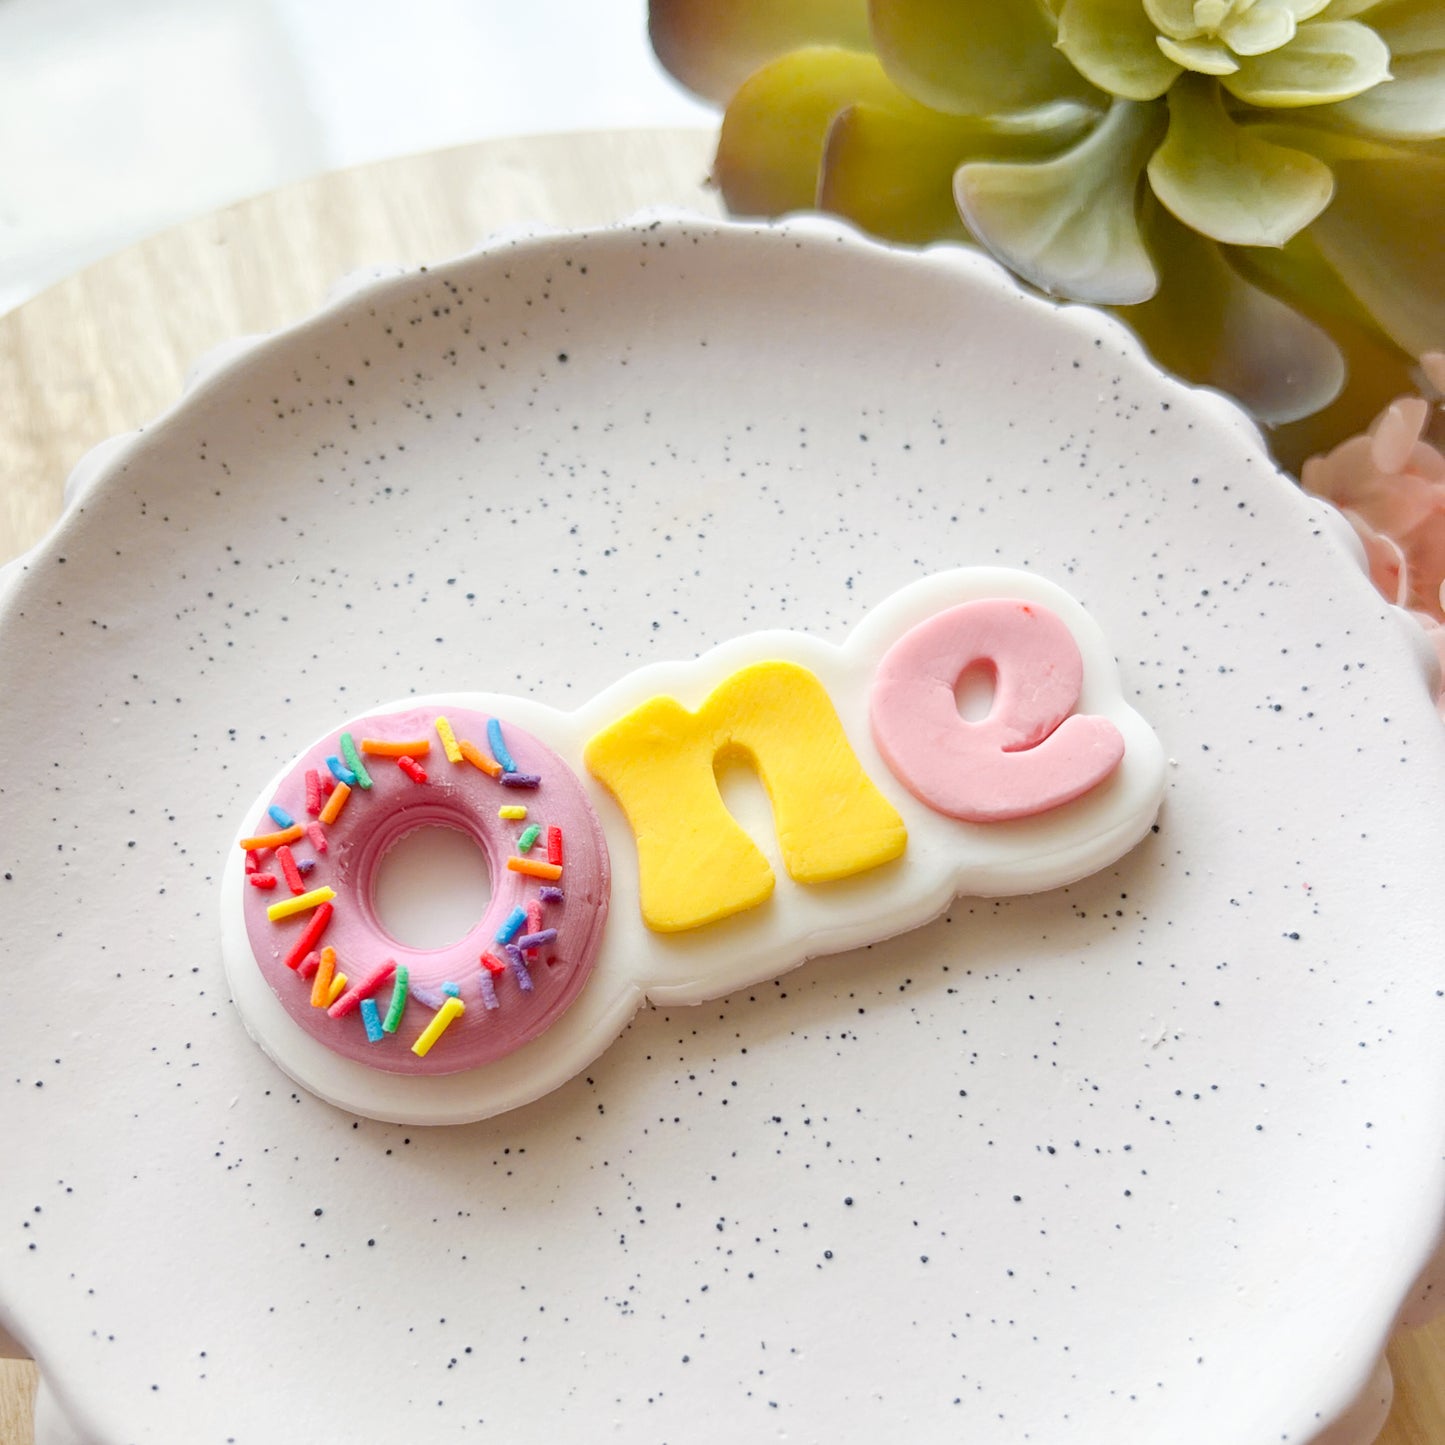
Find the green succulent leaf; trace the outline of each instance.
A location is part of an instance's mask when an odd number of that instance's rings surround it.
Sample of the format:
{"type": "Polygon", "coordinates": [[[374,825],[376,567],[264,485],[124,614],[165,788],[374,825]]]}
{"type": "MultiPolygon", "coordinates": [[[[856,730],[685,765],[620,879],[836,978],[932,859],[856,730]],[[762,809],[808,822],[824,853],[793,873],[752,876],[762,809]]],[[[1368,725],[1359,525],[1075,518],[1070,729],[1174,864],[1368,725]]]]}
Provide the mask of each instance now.
{"type": "Polygon", "coordinates": [[[1343,160],[1335,163],[1336,198],[1309,230],[1321,253],[1386,334],[1404,350],[1416,356],[1432,350],[1445,350],[1445,281],[1442,277],[1442,235],[1445,231],[1445,159],[1400,150],[1391,159],[1343,160]]]}
{"type": "Polygon", "coordinates": [[[1105,304],[1132,304],[1154,294],[1157,276],[1139,232],[1136,211],[1140,175],[1163,127],[1163,107],[1118,101],[1089,135],[1056,159],[1030,163],[977,162],[960,166],[954,181],[955,199],[966,224],[980,243],[1017,274],[1046,292],[1073,299],[1105,304]]]}
{"type": "Polygon", "coordinates": [[[1377,135],[1400,139],[1425,139],[1445,134],[1445,7],[1437,0],[1407,0],[1386,5],[1370,15],[1370,23],[1390,49],[1394,79],[1340,105],[1339,114],[1353,125],[1377,135]]]}
{"type": "Polygon", "coordinates": [[[1286,108],[1321,105],[1344,100],[1362,93],[1390,78],[1390,52],[1384,41],[1369,26],[1357,21],[1321,21],[1301,25],[1293,41],[1282,49],[1242,59],[1238,72],[1224,79],[1225,86],[1239,99],[1258,106],[1286,108]]]}
{"type": "Polygon", "coordinates": [[[1234,73],[1239,69],[1239,62],[1226,46],[1212,39],[1175,40],[1161,35],[1157,40],[1158,47],[1163,54],[1187,70],[1211,76],[1221,76],[1234,73]]]}
{"type": "Polygon", "coordinates": [[[862,51],[869,49],[867,0],[649,0],[649,39],[660,62],[679,82],[697,94],[722,105],[758,67],[794,49],[809,46],[834,46],[862,51]]]}
{"type": "Polygon", "coordinates": [[[1005,111],[1030,108],[1060,100],[1098,101],[1096,93],[1054,47],[1055,27],[1051,16],[1034,0],[869,0],[873,44],[886,70],[902,90],[930,108],[957,115],[983,116],[1005,111]]]}
{"type": "Polygon", "coordinates": [[[1079,71],[1099,88],[1127,100],[1148,101],[1163,95],[1182,68],[1161,50],[1156,30],[1138,0],[1065,0],[1059,15],[1057,45],[1079,71]]]}
{"type": "Polygon", "coordinates": [[[891,110],[912,111],[922,109],[896,89],[873,55],[823,46],[795,50],[759,68],[739,89],[725,111],[713,173],[730,211],[742,215],[772,215],[816,205],[823,150],[834,119],[846,108],[862,101],[891,110]]]}
{"type": "Polygon", "coordinates": [[[1334,189],[1330,167],[1313,156],[1264,139],[1232,121],[1213,82],[1186,75],[1168,93],[1169,127],[1165,140],[1151,158],[1146,171],[1155,194],[1179,220],[1219,242],[1250,246],[1281,246],[1317,216],[1329,202],[1334,189]]]}
{"type": "Polygon", "coordinates": [[[1204,32],[1195,17],[1194,0],[1143,0],[1143,8],[1149,20],[1161,35],[1176,40],[1190,40],[1198,37],[1204,32]]]}
{"type": "Polygon", "coordinates": [[[1292,41],[1297,31],[1297,19],[1291,8],[1281,0],[1258,0],[1253,7],[1237,15],[1231,14],[1218,32],[1232,52],[1240,56],[1255,56],[1281,48],[1292,41]]]}
{"type": "Polygon", "coordinates": [[[1154,298],[1121,312],[1121,318],[1136,329],[1158,362],[1192,381],[1217,388],[1237,397],[1257,419],[1268,426],[1291,422],[1324,408],[1339,394],[1345,378],[1344,358],[1330,337],[1311,321],[1249,282],[1230,266],[1215,243],[1182,225],[1156,206],[1148,212],[1147,227],[1162,281],[1154,298]]]}

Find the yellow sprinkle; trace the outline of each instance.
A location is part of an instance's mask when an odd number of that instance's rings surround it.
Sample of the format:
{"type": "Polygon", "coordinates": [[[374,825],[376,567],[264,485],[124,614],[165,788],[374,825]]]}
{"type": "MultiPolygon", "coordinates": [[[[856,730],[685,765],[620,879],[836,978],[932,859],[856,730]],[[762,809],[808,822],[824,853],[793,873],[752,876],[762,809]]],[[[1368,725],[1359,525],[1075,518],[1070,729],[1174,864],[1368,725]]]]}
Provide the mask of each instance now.
{"type": "Polygon", "coordinates": [[[503,770],[500,765],[484,753],[473,743],[468,740],[462,740],[457,744],[461,757],[490,776],[499,777],[503,770]]]}
{"type": "Polygon", "coordinates": [[[319,816],[321,824],[330,826],[340,814],[352,791],[349,785],[338,782],[326,802],[319,816]]]}
{"type": "Polygon", "coordinates": [[[459,998],[449,997],[437,1012],[412,1046],[412,1052],[419,1057],[424,1057],[456,1017],[465,1013],[465,1006],[459,998]]]}
{"type": "Polygon", "coordinates": [[[387,757],[409,756],[415,759],[428,753],[431,745],[429,739],[423,738],[417,740],[397,742],[376,739],[362,738],[360,745],[361,751],[365,754],[387,757]]]}
{"type": "Polygon", "coordinates": [[[321,948],[320,961],[313,983],[310,1000],[312,1007],[325,1007],[335,973],[336,954],[333,947],[328,946],[321,948]]]}
{"type": "Polygon", "coordinates": [[[239,846],[245,851],[274,848],[297,840],[303,836],[304,828],[299,824],[283,830],[242,839],[239,846]]]}
{"type": "Polygon", "coordinates": [[[463,760],[463,756],[451,727],[446,717],[440,716],[435,719],[435,727],[440,739],[449,762],[456,763],[463,760]]]}
{"type": "Polygon", "coordinates": [[[336,898],[335,890],[329,886],[323,886],[305,893],[281,900],[269,906],[267,910],[268,918],[273,922],[280,921],[297,913],[308,910],[336,898]]]}
{"type": "Polygon", "coordinates": [[[525,806],[515,805],[506,805],[499,808],[498,813],[499,819],[517,821],[524,820],[528,814],[525,806]]]}
{"type": "Polygon", "coordinates": [[[334,1003],[345,989],[348,981],[347,976],[344,972],[338,972],[333,979],[325,1002],[327,1007],[334,1003]]]}
{"type": "Polygon", "coordinates": [[[512,856],[507,859],[507,869],[520,874],[546,880],[556,880],[561,878],[563,870],[561,866],[518,856],[512,856]]]}

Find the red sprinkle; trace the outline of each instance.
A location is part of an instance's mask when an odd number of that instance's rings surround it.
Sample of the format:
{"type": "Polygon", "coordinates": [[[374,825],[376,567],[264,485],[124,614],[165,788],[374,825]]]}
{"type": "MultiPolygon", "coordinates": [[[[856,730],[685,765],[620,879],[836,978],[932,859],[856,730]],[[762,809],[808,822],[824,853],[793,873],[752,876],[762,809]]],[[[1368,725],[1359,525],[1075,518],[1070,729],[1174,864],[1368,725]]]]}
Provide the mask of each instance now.
{"type": "Polygon", "coordinates": [[[334,912],[334,904],[328,901],[321,904],[313,911],[310,921],[285,960],[285,966],[295,971],[313,949],[326,929],[334,912]]]}
{"type": "Polygon", "coordinates": [[[547,862],[559,866],[563,866],[563,839],[560,827],[550,825],[547,830],[547,862]]]}
{"type": "Polygon", "coordinates": [[[481,962],[492,975],[503,974],[506,970],[506,966],[489,952],[481,955],[481,962]]]}
{"type": "Polygon", "coordinates": [[[281,845],[276,852],[276,858],[289,888],[293,895],[299,895],[307,891],[307,885],[303,879],[290,848],[286,845],[281,845]]]}
{"type": "Polygon", "coordinates": [[[321,809],[321,792],[319,775],[315,769],[309,769],[305,771],[306,811],[313,816],[318,815],[321,809]]]}
{"type": "MultiPolygon", "coordinates": [[[[525,932],[533,934],[541,932],[543,926],[542,917],[542,910],[540,902],[534,899],[527,904],[525,932]]],[[[534,958],[538,955],[536,949],[527,949],[528,958],[534,958]]]]}
{"type": "Polygon", "coordinates": [[[249,875],[254,874],[260,869],[260,859],[257,850],[247,850],[245,857],[245,872],[249,875]]]}
{"type": "Polygon", "coordinates": [[[333,791],[337,781],[328,770],[324,772],[318,772],[318,780],[321,796],[326,797],[333,791]]]}
{"type": "Polygon", "coordinates": [[[274,889],[278,880],[271,874],[251,873],[248,880],[253,887],[264,890],[274,889]]]}
{"type": "Polygon", "coordinates": [[[319,854],[325,854],[328,850],[328,843],[325,832],[321,824],[317,823],[311,823],[306,826],[306,835],[319,854]]]}
{"type": "Polygon", "coordinates": [[[428,780],[428,774],[417,762],[408,756],[403,755],[397,758],[397,765],[414,783],[425,784],[428,780]]]}
{"type": "Polygon", "coordinates": [[[363,999],[370,997],[394,976],[397,966],[394,960],[388,959],[364,976],[334,1002],[328,1009],[328,1015],[334,1019],[343,1017],[355,1011],[363,999]]]}
{"type": "Polygon", "coordinates": [[[313,951],[308,954],[296,970],[302,979],[312,979],[320,965],[320,954],[313,951]]]}

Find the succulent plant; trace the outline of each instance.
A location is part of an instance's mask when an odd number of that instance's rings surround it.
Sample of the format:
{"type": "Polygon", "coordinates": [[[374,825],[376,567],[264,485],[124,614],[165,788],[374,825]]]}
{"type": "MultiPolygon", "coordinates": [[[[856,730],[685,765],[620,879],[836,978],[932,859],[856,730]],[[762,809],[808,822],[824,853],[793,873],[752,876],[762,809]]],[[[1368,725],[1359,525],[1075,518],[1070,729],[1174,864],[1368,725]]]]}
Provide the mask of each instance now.
{"type": "Polygon", "coordinates": [[[974,241],[1042,292],[1109,307],[1135,328],[1159,361],[1192,380],[1229,390],[1272,432],[1277,452],[1289,464],[1360,428],[1394,395],[1409,388],[1417,357],[1445,346],[1445,0],[651,0],[650,33],[658,57],[681,83],[724,106],[714,177],[733,213],[764,216],[819,206],[893,242],[974,241]]]}

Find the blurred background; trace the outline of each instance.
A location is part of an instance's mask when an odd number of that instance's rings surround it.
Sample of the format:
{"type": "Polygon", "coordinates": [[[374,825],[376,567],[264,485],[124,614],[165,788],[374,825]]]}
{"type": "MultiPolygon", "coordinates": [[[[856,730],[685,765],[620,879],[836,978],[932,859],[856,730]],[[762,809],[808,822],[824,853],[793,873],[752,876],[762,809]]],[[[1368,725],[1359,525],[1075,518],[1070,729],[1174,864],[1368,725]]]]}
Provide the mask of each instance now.
{"type": "Polygon", "coordinates": [[[52,282],[154,230],[320,171],[502,135],[614,127],[716,124],[714,114],[686,96],[659,67],[648,44],[644,0],[62,0],[0,0],[0,311],[8,310],[52,282]]]}

